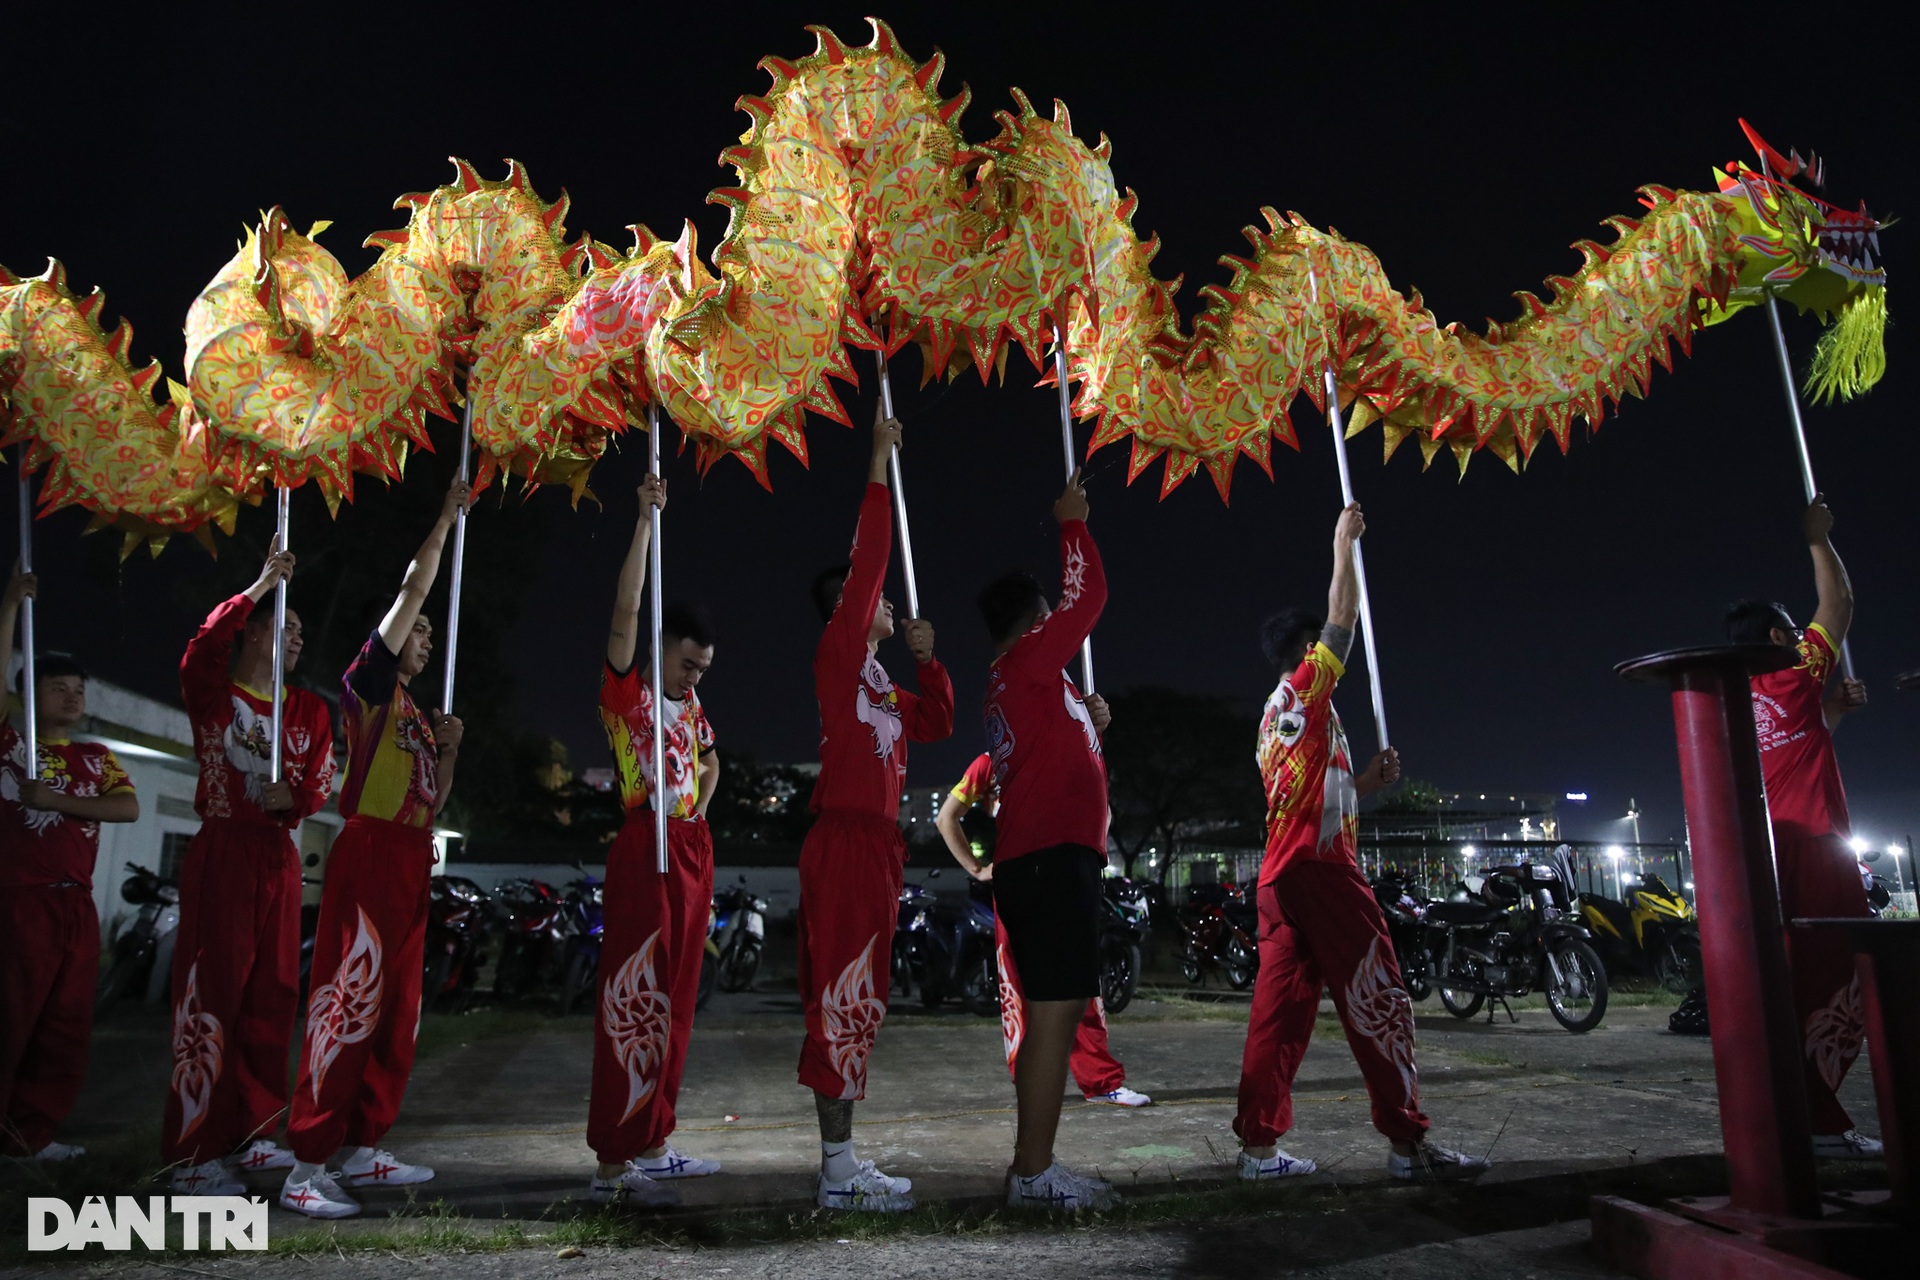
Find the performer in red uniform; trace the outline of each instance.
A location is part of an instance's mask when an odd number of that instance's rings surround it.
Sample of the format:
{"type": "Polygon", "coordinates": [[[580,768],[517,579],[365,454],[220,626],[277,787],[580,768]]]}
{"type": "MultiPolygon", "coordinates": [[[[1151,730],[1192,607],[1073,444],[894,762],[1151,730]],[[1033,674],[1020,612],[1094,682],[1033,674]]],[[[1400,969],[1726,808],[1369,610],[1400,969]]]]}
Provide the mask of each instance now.
{"type": "MultiPolygon", "coordinates": [[[[1125,1067],[1111,1052],[1103,1000],[1097,996],[1089,1002],[1077,1026],[1070,1061],[1071,1075],[1088,1101],[1134,1108],[1151,1105],[1151,1097],[1126,1086],[1125,1067]]],[[[974,760],[950,793],[935,822],[955,861],[981,884],[992,882],[992,862],[978,859],[965,836],[961,823],[975,806],[985,804],[991,813],[997,812],[999,803],[993,781],[991,756],[983,754],[974,760]]],[[[996,959],[1000,982],[1003,1040],[1009,1073],[1017,1078],[1016,1062],[1026,1023],[1025,999],[1003,926],[996,914],[996,959]]],[[[1104,699],[1090,694],[1084,701],[1096,732],[1102,737],[1111,717],[1104,699]]]]}
{"type": "MultiPolygon", "coordinates": [[[[29,769],[24,737],[0,717],[0,1127],[0,1154],[61,1161],[85,1154],[81,1146],[54,1141],[54,1134],[76,1103],[86,1069],[101,944],[91,882],[98,854],[99,822],[136,822],[140,808],[130,781],[110,749],[100,744],[71,741],[69,734],[86,714],[86,673],[71,657],[45,653],[36,662],[37,767],[29,769]]],[[[5,671],[12,665],[16,622],[22,600],[37,595],[37,579],[15,569],[0,600],[0,632],[5,634],[5,671]]]]}
{"type": "Polygon", "coordinates": [[[1024,989],[1025,1025],[1015,1073],[1018,1114],[1015,1154],[1007,1179],[1010,1206],[1032,1209],[1104,1208],[1118,1202],[1109,1183],[1073,1173],[1054,1159],[1053,1148],[1076,1027],[1098,992],[1098,939],[1109,808],[1104,760],[1091,712],[1064,668],[1090,634],[1107,600],[1102,563],[1086,526],[1088,506],[1077,472],[1053,508],[1061,530],[1062,584],[1059,606],[1051,610],[1036,580],[1024,573],[1006,575],[986,587],[978,601],[998,653],[988,678],[985,723],[999,796],[994,879],[997,918],[1024,989]]]}
{"type": "MultiPolygon", "coordinates": [[[[1796,666],[1752,678],[1753,707],[1771,823],[1783,920],[1799,917],[1865,917],[1869,912],[1857,861],[1849,842],[1851,823],[1830,732],[1842,715],[1865,702],[1864,685],[1854,680],[1839,681],[1834,697],[1823,704],[1823,695],[1835,671],[1837,654],[1850,626],[1854,604],[1849,578],[1829,538],[1833,517],[1822,495],[1805,512],[1802,525],[1812,555],[1818,604],[1810,627],[1799,629],[1781,604],[1754,599],[1736,604],[1727,615],[1727,636],[1734,643],[1774,643],[1797,651],[1796,666]]],[[[1850,943],[1836,932],[1789,929],[1786,933],[1796,1008],[1802,1023],[1805,1074],[1816,1156],[1858,1160],[1882,1156],[1882,1143],[1857,1131],[1835,1093],[1862,1048],[1864,1030],[1862,999],[1850,943]]]]}
{"type": "Polygon", "coordinates": [[[853,1104],[864,1096],[868,1061],[887,1003],[892,942],[906,851],[897,818],[906,769],[907,743],[939,741],[952,732],[953,692],[946,670],[933,656],[934,630],[923,618],[906,622],[906,639],[917,668],[919,697],[897,688],[876,655],[879,642],[894,633],[892,606],[882,594],[892,538],[887,462],[900,437],[898,422],[876,420],[868,480],[858,519],[851,565],[828,570],[813,583],[814,598],[826,623],[813,666],[822,724],[821,768],[810,804],[817,817],[805,840],[800,860],[799,979],[807,1029],[798,1067],[799,1082],[815,1092],[822,1147],[822,1167],[815,1200],[824,1208],[888,1212],[911,1209],[910,1180],[890,1177],[855,1155],[851,1132],[853,1104]]]}
{"type": "Polygon", "coordinates": [[[1269,805],[1267,845],[1258,884],[1260,966],[1250,1017],[1234,1128],[1244,1145],[1239,1161],[1240,1178],[1255,1181],[1313,1173],[1313,1161],[1295,1159],[1275,1145],[1292,1125],[1291,1087],[1311,1035],[1323,987],[1329,987],[1372,1102],[1373,1124],[1392,1142],[1388,1171],[1396,1178],[1473,1176],[1485,1171],[1488,1162],[1427,1142],[1428,1120],[1419,1107],[1412,1012],[1383,916],[1356,862],[1357,801],[1399,780],[1398,752],[1382,750],[1359,777],[1353,775],[1346,737],[1331,699],[1350,647],[1358,606],[1353,550],[1366,525],[1358,503],[1341,513],[1333,543],[1333,575],[1325,621],[1303,610],[1288,610],[1263,626],[1262,646],[1283,675],[1262,716],[1257,752],[1269,805]]]}
{"type": "Polygon", "coordinates": [[[694,690],[713,660],[714,634],[703,614],[681,606],[664,610],[662,640],[668,861],[666,875],[658,871],[653,786],[653,695],[650,663],[635,669],[650,533],[647,508],[665,506],[665,483],[649,473],[640,489],[641,515],[619,578],[600,691],[600,717],[611,746],[626,816],[607,860],[588,1139],[600,1162],[589,1191],[593,1201],[651,1205],[675,1204],[680,1197],[662,1181],[718,1173],[719,1162],[685,1156],[668,1145],[695,1011],[712,891],[713,847],[705,815],[719,771],[713,733],[694,690]]]}
{"type": "Polygon", "coordinates": [[[430,1181],[432,1169],[406,1164],[377,1146],[397,1115],[411,1067],[421,1011],[424,942],[433,856],[432,825],[451,790],[462,729],[458,718],[438,712],[430,723],[412,699],[408,684],[425,669],[432,652],[431,624],[420,614],[457,512],[472,500],[467,483],[455,480],[434,526],[412,560],[395,602],[345,674],[343,693],[349,761],[339,806],[347,822],[330,850],[316,930],[304,1044],[289,1126],[289,1143],[297,1158],[278,1199],[282,1206],[311,1217],[336,1218],[358,1214],[360,1206],[339,1186],[394,1186],[430,1181]],[[338,1154],[338,1175],[326,1166],[338,1154]]]}
{"type": "MultiPolygon", "coordinates": [[[[188,646],[180,669],[200,769],[195,808],[202,820],[179,869],[180,921],[173,961],[173,1067],[164,1107],[162,1143],[177,1195],[241,1195],[246,1190],[231,1172],[291,1168],[294,1154],[272,1140],[288,1106],[288,1054],[298,997],[300,860],[292,833],[329,797],[335,779],[331,720],[323,700],[307,690],[287,688],[282,705],[282,781],[270,781],[274,610],[256,608],[295,567],[292,553],[275,550],[252,586],[215,608],[188,646]]],[[[291,677],[303,648],[299,616],[287,610],[284,671],[291,677]]]]}

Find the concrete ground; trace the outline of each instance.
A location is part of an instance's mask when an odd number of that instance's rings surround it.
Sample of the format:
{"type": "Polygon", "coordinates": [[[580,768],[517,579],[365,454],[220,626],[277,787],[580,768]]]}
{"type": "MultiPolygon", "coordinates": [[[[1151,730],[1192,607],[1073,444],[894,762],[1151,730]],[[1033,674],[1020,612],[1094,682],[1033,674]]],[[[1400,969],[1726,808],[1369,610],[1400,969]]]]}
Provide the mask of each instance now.
{"type": "MultiPolygon", "coordinates": [[[[1439,1142],[1493,1158],[1495,1170],[1474,1189],[1405,1187],[1385,1178],[1385,1143],[1370,1127],[1366,1095],[1336,1022],[1324,1017],[1300,1074],[1290,1152],[1317,1160],[1323,1172],[1299,1185],[1240,1189],[1232,1180],[1235,1143],[1230,1129],[1245,1022],[1245,1003],[1145,997],[1112,1021],[1112,1040],[1134,1086],[1155,1096],[1154,1107],[1133,1111],[1069,1100],[1056,1151],[1072,1167],[1101,1171],[1143,1208],[1100,1231],[1061,1225],[1036,1231],[992,1213],[1011,1148],[1013,1092],[1002,1062],[998,1022],[898,1001],[878,1040],[855,1133],[863,1155],[915,1180],[915,1194],[947,1215],[921,1224],[938,1235],[836,1231],[811,1213],[817,1149],[811,1096],[793,1082],[801,1031],[797,996],[774,990],[716,999],[697,1022],[679,1108],[678,1147],[725,1163],[721,1176],[681,1184],[687,1208],[648,1220],[662,1242],[617,1249],[563,1225],[583,1215],[592,1159],[584,1144],[591,1026],[526,1008],[429,1017],[406,1106],[387,1144],[404,1159],[434,1165],[440,1176],[411,1199],[401,1190],[368,1193],[366,1216],[323,1228],[274,1208],[275,1248],[297,1248],[309,1260],[193,1258],[193,1270],[220,1275],[320,1265],[343,1277],[397,1274],[752,1276],[864,1273],[939,1276],[1016,1263],[1027,1274],[1227,1276],[1280,1269],[1327,1276],[1373,1274],[1385,1264],[1408,1276],[1599,1274],[1585,1252],[1585,1197],[1598,1187],[1714,1191],[1720,1141],[1709,1042],[1666,1032],[1667,1007],[1615,1007],[1594,1033],[1570,1036],[1541,1007],[1520,1008],[1517,1022],[1457,1021],[1431,1000],[1417,1007],[1422,1099],[1439,1142]],[[377,1251],[414,1240],[431,1255],[377,1251]],[[555,1257],[567,1241],[583,1240],[584,1256],[555,1257]]],[[[115,1170],[151,1166],[169,1028],[160,1012],[134,1009],[103,1023],[82,1105],[64,1137],[119,1154],[115,1170]]],[[[1842,1093],[1864,1128],[1874,1129],[1871,1083],[1863,1056],[1842,1093]]],[[[279,1183],[263,1176],[255,1189],[270,1196],[279,1183]]]]}

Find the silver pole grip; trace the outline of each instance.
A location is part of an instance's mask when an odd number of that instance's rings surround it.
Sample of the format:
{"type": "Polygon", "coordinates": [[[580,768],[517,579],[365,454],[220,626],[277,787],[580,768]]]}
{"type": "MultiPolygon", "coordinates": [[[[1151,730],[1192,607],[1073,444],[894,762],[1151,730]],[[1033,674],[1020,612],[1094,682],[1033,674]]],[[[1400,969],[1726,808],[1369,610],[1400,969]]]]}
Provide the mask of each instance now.
{"type": "MultiPolygon", "coordinates": [[[[650,665],[652,694],[652,796],[656,841],[657,871],[663,875],[668,871],[668,804],[665,744],[665,720],[663,670],[662,512],[650,504],[648,512],[650,530],[649,541],[650,665]]],[[[648,428],[649,472],[658,477],[660,465],[660,417],[657,401],[648,407],[648,428]]]]}
{"type": "MultiPolygon", "coordinates": [[[[272,668],[273,680],[270,755],[270,781],[277,783],[283,780],[284,762],[283,741],[285,686],[285,639],[288,581],[283,577],[275,587],[272,668]]],[[[281,551],[290,550],[290,489],[283,486],[276,489],[277,544],[281,551]]]]}
{"type": "MultiPolygon", "coordinates": [[[[1077,464],[1063,330],[1057,324],[1054,329],[1055,345],[1054,357],[1066,479],[1071,480],[1077,468],[1077,464]]],[[[1089,695],[1096,692],[1090,635],[1083,643],[1081,654],[1082,666],[1082,693],[1089,695]]]]}
{"type": "MultiPolygon", "coordinates": [[[[894,509],[900,537],[909,616],[916,619],[920,617],[916,569],[906,505],[898,445],[889,457],[889,471],[894,509]]],[[[887,358],[883,350],[877,356],[883,416],[889,419],[895,417],[887,358]]]]}
{"type": "MultiPolygon", "coordinates": [[[[1819,493],[1812,467],[1802,413],[1776,299],[1770,293],[1767,298],[1767,307],[1776,355],[1788,404],[1806,500],[1810,507],[1819,493]]],[[[1842,676],[1851,679],[1855,675],[1849,640],[1843,638],[1840,648],[1842,676]]]]}
{"type": "MultiPolygon", "coordinates": [[[[23,661],[22,687],[25,757],[23,776],[30,780],[38,780],[40,776],[38,752],[35,600],[29,597],[22,600],[20,608],[23,661]]],[[[18,452],[19,532],[19,556],[22,574],[33,574],[32,528],[33,522],[31,479],[27,470],[27,445],[22,443],[18,452]]]]}
{"type": "MultiPolygon", "coordinates": [[[[468,513],[464,504],[456,512],[447,626],[447,636],[441,712],[449,716],[453,713],[464,568],[464,549],[468,513]]],[[[475,391],[469,374],[462,416],[461,446],[459,464],[459,478],[466,481],[469,477],[472,436],[471,426],[475,391]]]]}
{"type": "MultiPolygon", "coordinates": [[[[1361,545],[1356,539],[1353,551],[1361,630],[1366,659],[1379,750],[1387,750],[1391,744],[1387,724],[1377,650],[1377,643],[1370,608],[1370,596],[1361,545]]],[[[1344,426],[1333,368],[1329,363],[1323,370],[1328,416],[1333,434],[1344,509],[1354,502],[1346,449],[1344,426]]]]}

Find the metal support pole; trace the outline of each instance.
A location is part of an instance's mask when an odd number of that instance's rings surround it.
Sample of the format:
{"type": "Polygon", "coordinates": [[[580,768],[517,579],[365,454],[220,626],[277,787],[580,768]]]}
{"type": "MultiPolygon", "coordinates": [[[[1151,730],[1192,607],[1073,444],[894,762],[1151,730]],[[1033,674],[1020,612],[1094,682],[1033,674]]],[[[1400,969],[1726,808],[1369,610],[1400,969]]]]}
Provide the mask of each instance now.
{"type": "MultiPolygon", "coordinates": [[[[663,672],[662,514],[659,508],[649,505],[650,664],[653,720],[652,731],[652,794],[655,826],[657,871],[664,876],[668,870],[668,804],[665,744],[665,718],[663,672]]],[[[660,465],[660,416],[657,401],[648,406],[648,440],[649,472],[658,477],[660,465]]]]}
{"type": "MultiPolygon", "coordinates": [[[[276,585],[274,603],[274,643],[272,659],[272,699],[270,761],[270,781],[277,783],[283,780],[283,723],[285,684],[285,639],[288,581],[283,576],[276,585]]],[[[276,487],[277,538],[275,543],[280,551],[290,550],[290,488],[276,487]]]]}
{"type": "MultiPolygon", "coordinates": [[[[902,560],[910,618],[921,617],[917,585],[916,569],[907,512],[898,445],[889,458],[889,470],[894,508],[901,542],[902,560]]],[[[884,350],[877,353],[877,359],[883,416],[892,420],[894,411],[887,357],[884,350]]]]}
{"type": "MultiPolygon", "coordinates": [[[[456,512],[447,624],[447,634],[441,710],[443,714],[452,715],[455,686],[464,568],[464,550],[468,512],[463,504],[456,512]]],[[[463,481],[469,479],[472,433],[471,428],[474,393],[471,375],[469,375],[462,416],[461,444],[458,476],[463,481]]]]}
{"type": "MultiPolygon", "coordinates": [[[[1385,752],[1391,745],[1386,717],[1374,625],[1371,617],[1369,589],[1360,542],[1356,540],[1353,551],[1362,639],[1367,661],[1369,685],[1376,727],[1378,749],[1385,752]]],[[[1344,508],[1354,503],[1347,456],[1344,425],[1338,400],[1334,371],[1330,362],[1323,370],[1328,416],[1333,434],[1344,508]]]]}
{"type": "MultiPolygon", "coordinates": [[[[1071,408],[1071,399],[1068,388],[1068,371],[1063,330],[1057,324],[1054,329],[1055,344],[1054,357],[1066,479],[1071,480],[1078,469],[1071,408]]],[[[1090,636],[1083,643],[1081,655],[1082,663],[1082,692],[1087,695],[1095,694],[1095,681],[1090,636]]]]}
{"type": "Polygon", "coordinates": [[[1732,1210],[1811,1219],[1820,1217],[1799,1027],[1792,996],[1749,682],[1750,674],[1782,667],[1793,659],[1778,646],[1726,646],[1673,651],[1625,663],[1615,669],[1630,679],[1670,684],[1684,799],[1695,854],[1694,869],[1709,1006],[1713,1012],[1711,1035],[1732,1210]]]}
{"type": "MultiPolygon", "coordinates": [[[[39,781],[40,772],[38,752],[35,600],[30,596],[22,599],[20,609],[23,660],[22,693],[24,713],[25,778],[39,781]]],[[[22,443],[18,452],[19,542],[19,558],[22,574],[33,574],[32,534],[33,502],[31,479],[27,469],[27,445],[22,443]]]]}
{"type": "MultiPolygon", "coordinates": [[[[1802,413],[1776,299],[1769,293],[1766,303],[1778,363],[1789,408],[1806,501],[1810,507],[1819,494],[1811,462],[1802,413]]],[[[1843,637],[1840,647],[1841,673],[1846,678],[1852,679],[1855,675],[1849,641],[1843,637]]]]}

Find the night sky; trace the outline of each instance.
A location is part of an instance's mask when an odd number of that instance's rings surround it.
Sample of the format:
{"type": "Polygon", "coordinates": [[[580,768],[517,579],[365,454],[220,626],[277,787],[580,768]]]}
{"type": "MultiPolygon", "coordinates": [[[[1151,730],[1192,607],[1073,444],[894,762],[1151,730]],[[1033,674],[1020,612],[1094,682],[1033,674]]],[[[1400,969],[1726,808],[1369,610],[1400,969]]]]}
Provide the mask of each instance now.
{"type": "MultiPolygon", "coordinates": [[[[1009,86],[1066,101],[1083,136],[1112,138],[1116,177],[1141,195],[1136,229],[1161,235],[1160,275],[1186,274],[1186,314],[1263,203],[1297,211],[1374,248],[1398,287],[1418,287],[1442,321],[1514,317],[1512,293],[1580,265],[1568,244],[1636,206],[1640,184],[1707,189],[1710,165],[1750,156],[1735,119],[1746,115],[1775,145],[1822,153],[1834,202],[1898,216],[1916,207],[1908,69],[1864,64],[1892,47],[1848,36],[1851,62],[1811,23],[1800,36],[1717,5],[1690,20],[1666,5],[1501,16],[1436,5],[1395,24],[1370,5],[1267,10],[1184,3],[1157,20],[1123,17],[1131,6],[896,5],[884,15],[915,57],[946,51],[948,93],[970,82],[969,138],[989,137],[1009,86]]],[[[624,247],[632,221],[671,238],[690,216],[709,252],[726,224],[705,193],[733,180],[713,159],[745,126],[732,102],[767,85],[758,58],[810,52],[809,21],[864,44],[863,9],[824,2],[770,10],[733,5],[516,7],[246,6],[214,19],[175,11],[132,19],[69,5],[10,20],[0,263],[31,274],[52,254],[136,325],[135,355],[180,376],[186,308],[260,209],[279,202],[297,225],[332,218],[325,242],[354,274],[372,263],[364,235],[403,224],[393,197],[451,180],[450,153],[497,177],[517,157],[543,196],[571,192],[570,227],[624,247]]],[[[1522,477],[1482,454],[1461,482],[1443,455],[1425,475],[1411,443],[1383,470],[1377,429],[1352,443],[1393,732],[1411,775],[1473,794],[1589,792],[1588,829],[1640,800],[1647,839],[1679,836],[1682,815],[1667,699],[1612,675],[1615,661],[1718,637],[1723,605],[1745,593],[1778,596],[1804,621],[1814,606],[1799,479],[1765,316],[1753,311],[1696,339],[1695,354],[1565,456],[1544,446],[1522,477]]],[[[1273,681],[1255,641],[1259,618],[1285,603],[1324,604],[1338,487],[1328,431],[1304,398],[1293,413],[1303,450],[1276,449],[1274,482],[1243,462],[1226,508],[1203,473],[1159,503],[1159,465],[1126,489],[1124,445],[1095,456],[1088,486],[1113,598],[1094,640],[1102,689],[1154,684],[1257,701],[1273,681]]],[[[810,471],[776,449],[772,495],[730,461],[699,481],[690,455],[672,460],[665,554],[670,595],[709,603],[722,637],[702,694],[721,740],[776,761],[814,758],[809,578],[847,551],[865,468],[868,436],[816,419],[810,471]]],[[[920,588],[962,704],[953,740],[915,753],[911,783],[945,784],[981,746],[977,704],[990,646],[971,601],[981,584],[1013,566],[1058,581],[1050,503],[1061,483],[1055,399],[1015,351],[1006,386],[898,387],[920,588]]],[[[1920,830],[1920,696],[1893,693],[1891,675],[1920,666],[1910,400],[1919,353],[1900,304],[1911,227],[1883,236],[1895,286],[1887,380],[1862,404],[1807,411],[1811,447],[1860,603],[1853,650],[1874,699],[1839,735],[1857,833],[1879,840],[1920,830]]],[[[645,440],[637,435],[596,474],[607,508],[569,517],[557,492],[543,571],[528,584],[517,645],[522,716],[570,743],[578,767],[605,760],[593,708],[614,574],[631,529],[645,440]]],[[[72,585],[81,517],[72,511],[42,523],[43,644],[84,652],[100,675],[172,698],[179,651],[197,620],[172,601],[168,578],[204,571],[204,553],[186,544],[126,563],[117,593],[72,585]]],[[[1340,702],[1360,751],[1371,745],[1364,676],[1357,667],[1340,702]]],[[[863,425],[872,413],[871,357],[855,354],[865,383],[842,397],[863,425]]],[[[1789,341],[1803,369],[1818,327],[1789,318],[1789,341]]],[[[883,654],[901,675],[910,666],[898,641],[883,654]]]]}

